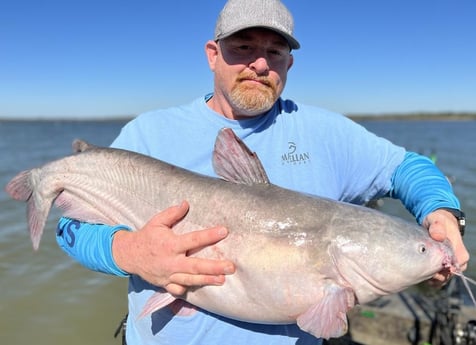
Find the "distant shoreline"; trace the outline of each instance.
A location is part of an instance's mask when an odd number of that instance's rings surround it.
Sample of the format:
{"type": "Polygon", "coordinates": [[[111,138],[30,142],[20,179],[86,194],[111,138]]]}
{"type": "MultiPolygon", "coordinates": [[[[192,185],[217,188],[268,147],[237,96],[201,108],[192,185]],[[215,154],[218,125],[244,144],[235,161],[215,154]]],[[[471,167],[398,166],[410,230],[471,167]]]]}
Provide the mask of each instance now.
{"type": "MultiPolygon", "coordinates": [[[[472,113],[453,113],[449,112],[433,113],[423,113],[395,113],[373,114],[346,114],[347,117],[355,121],[435,121],[472,121],[476,120],[476,112],[472,113]]],[[[8,117],[0,118],[0,123],[5,122],[85,122],[126,122],[134,118],[134,114],[127,116],[122,116],[100,117],[94,118],[88,117],[83,119],[78,117],[74,118],[20,118],[8,117]]]]}
{"type": "Polygon", "coordinates": [[[356,121],[402,121],[400,120],[409,121],[472,121],[476,120],[476,113],[453,113],[446,112],[442,113],[417,113],[395,114],[377,114],[373,115],[363,114],[349,114],[346,116],[356,121]]]}
{"type": "Polygon", "coordinates": [[[12,118],[14,117],[6,118],[0,118],[0,124],[3,122],[62,122],[127,122],[134,118],[134,116],[124,117],[117,116],[119,117],[104,117],[92,118],[88,117],[81,119],[83,118],[12,118]]]}

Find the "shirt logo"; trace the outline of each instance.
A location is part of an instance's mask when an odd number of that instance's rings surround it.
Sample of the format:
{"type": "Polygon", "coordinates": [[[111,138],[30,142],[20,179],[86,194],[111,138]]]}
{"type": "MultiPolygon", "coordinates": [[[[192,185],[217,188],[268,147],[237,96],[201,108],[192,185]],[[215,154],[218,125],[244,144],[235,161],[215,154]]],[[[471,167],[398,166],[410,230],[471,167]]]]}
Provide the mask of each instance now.
{"type": "Polygon", "coordinates": [[[310,159],[310,155],[309,152],[303,152],[299,151],[295,142],[288,142],[288,152],[283,154],[282,155],[282,165],[288,164],[295,165],[305,164],[309,163],[310,159]]]}

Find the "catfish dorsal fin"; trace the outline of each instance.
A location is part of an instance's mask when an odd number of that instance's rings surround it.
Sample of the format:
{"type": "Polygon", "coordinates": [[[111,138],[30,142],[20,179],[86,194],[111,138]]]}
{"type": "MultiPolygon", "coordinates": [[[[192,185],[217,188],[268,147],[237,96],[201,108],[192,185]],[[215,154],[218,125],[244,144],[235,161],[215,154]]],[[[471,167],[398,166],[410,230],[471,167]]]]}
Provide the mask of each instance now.
{"type": "Polygon", "coordinates": [[[213,166],[217,175],[228,181],[240,184],[245,184],[249,185],[258,184],[268,184],[269,180],[263,167],[257,155],[246,146],[241,139],[236,136],[232,129],[228,128],[222,128],[219,132],[215,143],[213,155],[213,166]]]}
{"type": "Polygon", "coordinates": [[[72,144],[72,148],[74,153],[78,153],[86,151],[86,150],[94,148],[95,146],[83,140],[79,139],[75,139],[72,144]]]}

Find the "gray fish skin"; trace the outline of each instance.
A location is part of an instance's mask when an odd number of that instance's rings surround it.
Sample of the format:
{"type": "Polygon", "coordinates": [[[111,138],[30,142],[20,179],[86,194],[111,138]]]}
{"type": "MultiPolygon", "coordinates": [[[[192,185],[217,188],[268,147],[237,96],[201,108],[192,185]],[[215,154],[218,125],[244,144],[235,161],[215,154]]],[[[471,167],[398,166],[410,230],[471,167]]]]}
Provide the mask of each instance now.
{"type": "MultiPolygon", "coordinates": [[[[367,208],[301,194],[269,184],[259,161],[229,129],[224,129],[218,134],[214,157],[217,173],[234,182],[199,175],[140,154],[116,149],[92,147],[83,142],[73,144],[79,153],[51,162],[41,167],[19,173],[5,188],[13,199],[27,201],[27,216],[34,249],[38,248],[48,214],[53,203],[63,210],[65,216],[93,223],[122,224],[138,230],[157,212],[186,199],[190,205],[189,213],[174,229],[178,234],[223,224],[229,229],[228,238],[195,254],[201,257],[232,260],[236,265],[236,272],[228,277],[223,286],[207,286],[193,289],[181,298],[199,307],[224,316],[249,322],[282,324],[297,323],[301,329],[318,337],[328,338],[343,335],[347,329],[346,312],[356,304],[369,302],[383,295],[391,294],[428,279],[444,268],[456,269],[455,256],[448,244],[432,240],[424,229],[416,225],[367,208]],[[238,172],[244,164],[253,167],[238,172]]],[[[145,306],[144,315],[163,307],[175,299],[170,294],[157,292],[145,306]]]]}

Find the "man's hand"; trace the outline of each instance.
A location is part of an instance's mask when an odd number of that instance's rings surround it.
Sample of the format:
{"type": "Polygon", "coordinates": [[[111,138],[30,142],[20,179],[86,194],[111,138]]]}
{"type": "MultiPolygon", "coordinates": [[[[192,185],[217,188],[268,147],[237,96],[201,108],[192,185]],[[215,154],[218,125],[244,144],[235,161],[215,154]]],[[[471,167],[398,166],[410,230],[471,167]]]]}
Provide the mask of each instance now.
{"type": "MultiPolygon", "coordinates": [[[[457,221],[453,214],[445,210],[440,209],[433,212],[428,215],[423,222],[423,226],[429,230],[429,233],[432,238],[437,241],[443,241],[447,238],[452,245],[460,270],[462,271],[466,270],[469,259],[469,254],[464,245],[459,229],[457,221]]],[[[432,280],[437,285],[442,285],[448,281],[451,277],[451,273],[444,269],[443,271],[435,275],[432,280]]]]}
{"type": "Polygon", "coordinates": [[[176,234],[172,231],[172,227],[186,216],[189,206],[187,201],[178,206],[173,206],[157,214],[141,229],[135,232],[125,231],[120,231],[115,234],[112,246],[113,257],[117,265],[126,272],[138,275],[145,280],[154,285],[163,287],[171,294],[177,296],[184,294],[187,288],[192,286],[215,285],[222,285],[225,280],[225,275],[234,273],[235,269],[233,262],[225,260],[217,260],[189,257],[187,253],[195,252],[204,247],[217,243],[228,235],[227,229],[220,227],[216,227],[183,234],[176,234]]]}

